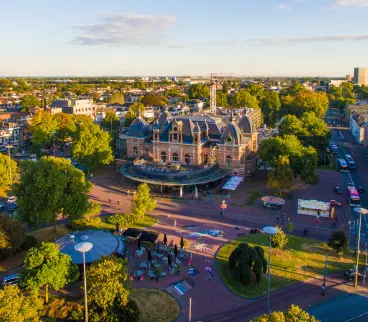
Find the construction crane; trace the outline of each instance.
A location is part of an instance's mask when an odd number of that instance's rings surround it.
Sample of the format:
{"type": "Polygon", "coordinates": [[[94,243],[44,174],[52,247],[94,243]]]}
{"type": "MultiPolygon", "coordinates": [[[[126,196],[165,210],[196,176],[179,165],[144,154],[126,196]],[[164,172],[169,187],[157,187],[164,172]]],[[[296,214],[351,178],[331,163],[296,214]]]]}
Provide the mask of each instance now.
{"type": "Polygon", "coordinates": [[[217,106],[216,102],[216,98],[217,84],[219,80],[223,80],[234,79],[236,78],[233,73],[211,73],[210,76],[210,106],[209,111],[212,113],[216,113],[217,106]]]}

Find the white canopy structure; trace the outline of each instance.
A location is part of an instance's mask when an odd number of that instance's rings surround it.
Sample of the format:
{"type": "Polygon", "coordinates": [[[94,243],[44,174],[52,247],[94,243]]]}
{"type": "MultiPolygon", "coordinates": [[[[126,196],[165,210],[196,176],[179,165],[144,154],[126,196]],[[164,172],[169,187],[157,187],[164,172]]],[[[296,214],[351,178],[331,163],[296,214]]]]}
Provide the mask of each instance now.
{"type": "Polygon", "coordinates": [[[238,176],[232,176],[226,183],[222,188],[222,189],[227,190],[232,190],[232,191],[236,190],[236,189],[240,183],[241,181],[242,183],[243,178],[238,176]]]}

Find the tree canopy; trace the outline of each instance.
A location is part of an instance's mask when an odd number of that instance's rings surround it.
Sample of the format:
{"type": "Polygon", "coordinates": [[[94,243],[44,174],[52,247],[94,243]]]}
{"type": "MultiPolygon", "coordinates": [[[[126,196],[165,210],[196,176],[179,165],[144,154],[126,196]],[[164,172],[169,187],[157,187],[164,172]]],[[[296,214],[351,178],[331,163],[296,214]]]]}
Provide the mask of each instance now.
{"type": "Polygon", "coordinates": [[[0,313],[1,321],[7,322],[11,322],[15,321],[20,322],[36,322],[41,321],[40,317],[42,314],[43,307],[43,303],[42,299],[38,296],[37,292],[32,292],[28,295],[23,295],[17,285],[11,285],[7,286],[0,290],[0,313]]]}
{"type": "Polygon", "coordinates": [[[87,194],[91,187],[91,183],[85,180],[84,173],[71,165],[70,161],[62,158],[48,157],[42,157],[38,162],[26,161],[21,164],[22,171],[20,178],[20,182],[15,185],[13,189],[17,198],[17,202],[19,206],[19,214],[21,219],[33,227],[39,227],[43,224],[52,224],[56,225],[56,220],[60,217],[72,219],[78,219],[87,211],[89,206],[87,194]]]}
{"type": "Polygon", "coordinates": [[[161,95],[157,95],[152,93],[148,93],[150,94],[147,94],[143,97],[142,102],[144,105],[145,106],[163,106],[163,105],[168,103],[169,102],[167,98],[161,95]]]}
{"type": "Polygon", "coordinates": [[[131,124],[137,116],[139,111],[142,115],[144,113],[145,109],[144,105],[142,103],[136,102],[138,103],[134,103],[130,106],[128,111],[126,115],[125,126],[130,126],[131,124]]]}
{"type": "MultiPolygon", "coordinates": [[[[34,116],[31,121],[29,125],[29,129],[32,134],[32,143],[39,145],[44,145],[51,142],[53,135],[53,133],[57,131],[58,127],[58,120],[57,122],[56,117],[47,112],[40,109],[34,116]]],[[[59,115],[58,118],[62,118],[59,115]]],[[[54,114],[57,115],[59,114],[54,114]]]]}
{"type": "Polygon", "coordinates": [[[352,83],[348,82],[343,82],[341,86],[339,87],[333,86],[329,87],[328,93],[328,97],[330,102],[330,106],[331,108],[344,109],[346,104],[354,104],[355,102],[355,98],[354,87],[352,83]]]}
{"type": "Polygon", "coordinates": [[[40,101],[33,95],[25,95],[21,98],[20,103],[21,107],[22,105],[22,110],[25,111],[29,111],[30,108],[33,108],[41,105],[40,101]]]}
{"type": "Polygon", "coordinates": [[[265,91],[262,96],[260,103],[260,107],[264,116],[265,122],[267,124],[273,124],[277,122],[279,117],[280,112],[281,104],[278,93],[273,91],[265,91]]]}
{"type": "Polygon", "coordinates": [[[18,175],[18,170],[17,163],[13,160],[11,158],[9,163],[9,158],[7,155],[0,153],[0,188],[4,188],[10,185],[10,171],[11,169],[12,181],[14,182],[18,175]]]}
{"type": "Polygon", "coordinates": [[[275,168],[269,175],[268,185],[271,187],[277,188],[279,191],[280,197],[285,189],[291,189],[294,177],[293,171],[290,167],[290,163],[288,157],[280,155],[278,161],[277,160],[277,165],[275,168]]]}
{"type": "Polygon", "coordinates": [[[188,87],[187,90],[187,95],[188,95],[190,99],[199,99],[208,98],[210,97],[210,93],[209,86],[205,84],[199,83],[195,84],[193,84],[188,87]]]}
{"type": "Polygon", "coordinates": [[[267,262],[264,256],[264,250],[259,246],[252,247],[245,243],[242,243],[234,249],[230,255],[228,264],[231,271],[235,271],[239,274],[240,280],[243,284],[247,285],[251,282],[251,277],[252,271],[255,275],[257,283],[261,282],[262,274],[266,273],[267,269],[267,262]]]}
{"type": "Polygon", "coordinates": [[[1,243],[0,250],[0,260],[3,260],[18,252],[22,250],[24,245],[25,239],[25,234],[24,229],[21,223],[17,220],[9,218],[6,214],[0,214],[0,245],[1,243]]]}
{"type": "Polygon", "coordinates": [[[332,231],[329,238],[328,245],[331,248],[336,251],[337,254],[341,256],[347,248],[348,246],[348,238],[343,230],[339,230],[335,231],[332,231]]]}
{"type": "Polygon", "coordinates": [[[217,91],[216,96],[216,100],[217,106],[219,106],[225,108],[229,107],[229,104],[227,98],[227,94],[223,93],[224,92],[217,91]]]}
{"type": "Polygon", "coordinates": [[[114,93],[110,96],[108,100],[109,104],[119,104],[123,105],[125,102],[124,96],[123,94],[119,92],[116,92],[114,93]]]}
{"type": "Polygon", "coordinates": [[[231,106],[238,108],[239,107],[244,107],[258,109],[259,107],[258,102],[256,96],[251,95],[249,91],[245,89],[243,89],[238,92],[237,92],[231,97],[230,102],[231,106]]]}
{"type": "Polygon", "coordinates": [[[52,242],[45,243],[42,243],[39,248],[31,248],[28,252],[24,260],[24,269],[21,274],[22,285],[31,290],[38,290],[42,285],[46,287],[45,301],[48,302],[48,288],[49,286],[56,291],[63,287],[67,284],[76,281],[79,277],[79,269],[77,265],[72,264],[72,260],[70,256],[59,252],[59,245],[52,242]]]}
{"type": "Polygon", "coordinates": [[[156,202],[151,198],[150,193],[150,189],[147,183],[141,183],[138,187],[138,188],[133,200],[131,213],[135,215],[143,218],[147,211],[151,211],[155,209],[156,205],[156,202]]]}
{"type": "Polygon", "coordinates": [[[123,306],[127,304],[129,292],[128,285],[129,287],[129,282],[128,275],[126,271],[125,261],[123,259],[113,256],[108,257],[104,257],[92,264],[87,270],[87,282],[88,302],[102,308],[106,309],[112,306],[116,297],[123,306]]]}
{"type": "Polygon", "coordinates": [[[275,311],[269,314],[265,314],[254,319],[250,321],[253,322],[296,322],[294,321],[303,322],[318,322],[318,320],[316,320],[314,316],[308,315],[310,314],[305,311],[303,311],[300,307],[295,305],[291,305],[289,309],[285,312],[279,311],[275,311]]]}
{"type": "Polygon", "coordinates": [[[113,160],[112,149],[110,144],[111,140],[110,134],[102,130],[99,125],[89,122],[85,122],[77,125],[77,129],[73,136],[72,152],[72,157],[82,165],[86,165],[89,171],[93,171],[99,167],[111,163],[113,160]]]}

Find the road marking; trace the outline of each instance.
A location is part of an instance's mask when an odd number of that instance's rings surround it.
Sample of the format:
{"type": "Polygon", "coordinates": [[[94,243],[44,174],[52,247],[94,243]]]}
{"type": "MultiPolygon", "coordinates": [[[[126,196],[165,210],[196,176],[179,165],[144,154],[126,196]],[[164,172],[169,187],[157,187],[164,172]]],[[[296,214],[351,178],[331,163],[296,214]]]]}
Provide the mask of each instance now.
{"type": "Polygon", "coordinates": [[[362,317],[366,315],[368,315],[368,312],[366,312],[364,313],[359,315],[344,321],[345,322],[347,322],[352,321],[358,318],[362,317]]]}

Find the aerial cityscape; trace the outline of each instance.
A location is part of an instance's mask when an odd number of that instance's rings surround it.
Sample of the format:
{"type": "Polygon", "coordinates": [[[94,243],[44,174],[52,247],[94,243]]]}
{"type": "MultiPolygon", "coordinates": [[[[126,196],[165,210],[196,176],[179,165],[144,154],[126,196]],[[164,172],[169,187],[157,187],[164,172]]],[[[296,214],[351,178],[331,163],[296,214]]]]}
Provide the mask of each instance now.
{"type": "Polygon", "coordinates": [[[2,5],[4,26],[0,32],[4,44],[0,61],[0,322],[59,321],[195,322],[249,321],[258,322],[368,322],[368,91],[368,34],[363,34],[368,5],[367,0],[293,0],[169,2],[81,1],[48,2],[15,0],[2,5]]]}

